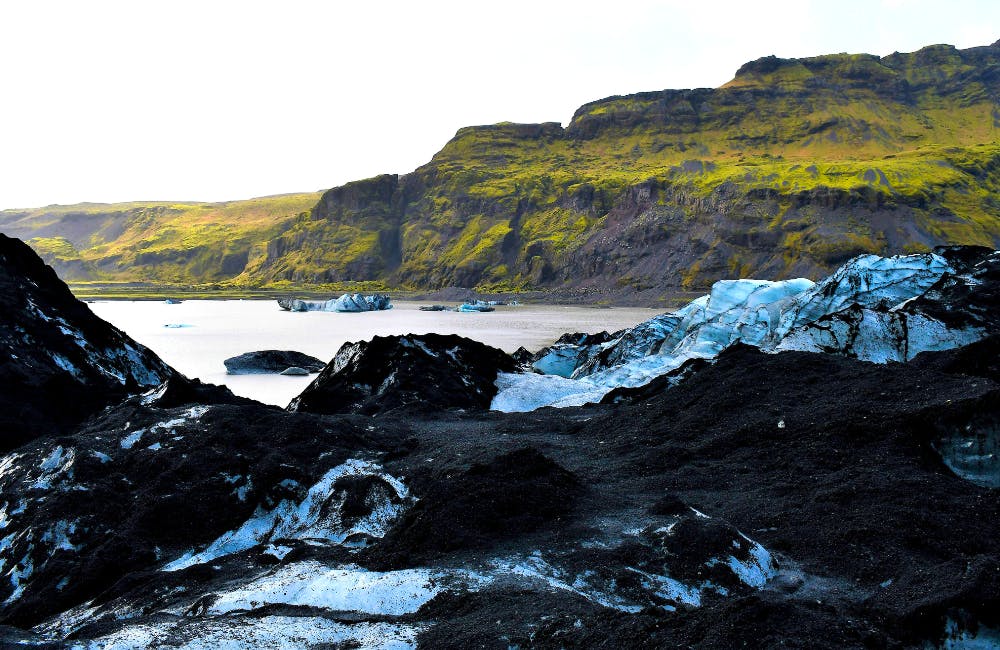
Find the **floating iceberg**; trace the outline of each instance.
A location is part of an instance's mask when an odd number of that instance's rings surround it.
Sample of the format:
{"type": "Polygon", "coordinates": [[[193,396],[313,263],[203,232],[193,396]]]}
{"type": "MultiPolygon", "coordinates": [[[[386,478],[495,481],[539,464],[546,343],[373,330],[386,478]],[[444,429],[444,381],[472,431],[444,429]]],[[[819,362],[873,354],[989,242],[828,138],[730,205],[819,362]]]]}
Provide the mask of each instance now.
{"type": "Polygon", "coordinates": [[[392,308],[390,297],[386,294],[379,294],[363,295],[359,293],[349,294],[345,293],[338,298],[325,301],[306,300],[287,298],[278,299],[278,304],[283,310],[296,312],[317,311],[340,312],[361,312],[387,310],[392,308]]]}

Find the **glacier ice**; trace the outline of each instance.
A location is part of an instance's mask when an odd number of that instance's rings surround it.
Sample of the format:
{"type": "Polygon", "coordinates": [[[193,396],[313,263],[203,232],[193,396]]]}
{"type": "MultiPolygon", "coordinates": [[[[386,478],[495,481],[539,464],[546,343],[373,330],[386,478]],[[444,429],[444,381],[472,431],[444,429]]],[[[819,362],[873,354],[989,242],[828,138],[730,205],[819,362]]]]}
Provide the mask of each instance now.
{"type": "Polygon", "coordinates": [[[365,460],[351,459],[331,469],[310,489],[299,504],[286,498],[269,511],[259,507],[253,516],[238,529],[225,533],[199,552],[191,551],[164,566],[164,571],[175,571],[211,561],[219,557],[236,553],[279,539],[323,540],[327,543],[349,545],[357,543],[355,538],[381,537],[399,514],[410,495],[406,486],[396,478],[383,472],[378,465],[365,460]],[[381,489],[368,494],[365,502],[372,508],[368,514],[352,522],[342,521],[339,507],[332,507],[347,498],[337,491],[338,482],[345,477],[375,477],[381,489]]]}
{"type": "Polygon", "coordinates": [[[547,374],[500,374],[497,380],[498,391],[490,408],[500,411],[529,411],[544,406],[572,406],[598,401],[616,387],[639,387],[695,358],[711,359],[738,341],[770,352],[790,350],[836,352],[875,362],[906,361],[922,351],[948,349],[978,340],[985,332],[972,327],[954,328],[906,307],[907,302],[927,292],[947,273],[956,272],[942,256],[930,253],[889,257],[865,255],[854,258],[818,284],[803,278],[780,281],[746,279],[716,281],[709,293],[673,312],[657,316],[622,333],[617,339],[592,346],[558,345],[535,363],[535,369],[547,374]]]}

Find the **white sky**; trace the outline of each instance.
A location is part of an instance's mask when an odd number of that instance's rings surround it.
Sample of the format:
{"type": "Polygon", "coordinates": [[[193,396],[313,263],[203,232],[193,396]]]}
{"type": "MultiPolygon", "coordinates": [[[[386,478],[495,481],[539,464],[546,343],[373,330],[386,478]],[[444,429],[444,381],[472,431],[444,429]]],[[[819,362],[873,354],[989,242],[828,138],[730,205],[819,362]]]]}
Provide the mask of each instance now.
{"type": "Polygon", "coordinates": [[[0,0],[0,209],[85,201],[166,200],[224,200],[325,188],[384,172],[404,173],[427,161],[461,126],[500,122],[568,121],[579,104],[607,96],[667,88],[716,87],[728,81],[742,63],[762,56],[801,57],[836,52],[868,52],[881,55],[943,42],[965,48],[1000,40],[1000,3],[995,0],[836,0],[781,2],[671,0],[450,2],[411,1],[311,2],[290,0],[221,2],[202,1],[0,0]]]}

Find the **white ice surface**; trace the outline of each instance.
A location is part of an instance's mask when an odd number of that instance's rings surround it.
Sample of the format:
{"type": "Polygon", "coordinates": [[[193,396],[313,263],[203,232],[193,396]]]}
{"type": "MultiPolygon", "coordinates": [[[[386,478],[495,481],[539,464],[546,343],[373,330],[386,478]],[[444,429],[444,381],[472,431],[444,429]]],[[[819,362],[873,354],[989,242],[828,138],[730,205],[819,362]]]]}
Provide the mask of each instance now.
{"type": "Polygon", "coordinates": [[[642,606],[635,603],[631,603],[613,593],[590,586],[590,575],[582,574],[569,575],[561,569],[545,561],[540,552],[536,552],[529,556],[519,556],[496,559],[491,562],[492,571],[489,575],[489,580],[495,580],[510,576],[539,581],[554,589],[574,593],[592,602],[627,613],[635,613],[642,610],[642,606]]]}
{"type": "Polygon", "coordinates": [[[340,623],[319,617],[264,616],[258,617],[179,619],[176,623],[164,625],[141,624],[128,626],[116,632],[91,641],[79,642],[69,646],[74,650],[133,650],[139,648],[167,647],[179,650],[211,650],[286,649],[325,647],[356,647],[360,650],[406,650],[416,647],[416,637],[423,626],[391,623],[340,623]]]}
{"type": "Polygon", "coordinates": [[[132,448],[141,438],[145,431],[145,429],[140,429],[122,438],[120,442],[120,447],[127,450],[132,448]]]}
{"type": "Polygon", "coordinates": [[[271,604],[282,604],[319,607],[333,611],[398,616],[415,612],[424,604],[444,589],[444,575],[427,569],[409,569],[380,573],[352,567],[329,568],[319,562],[306,561],[279,567],[274,573],[261,577],[231,591],[220,593],[209,609],[210,614],[222,614],[237,611],[249,611],[271,604]]]}
{"type": "MultiPolygon", "coordinates": [[[[849,328],[843,323],[841,332],[805,328],[818,319],[856,304],[863,308],[893,307],[925,292],[951,267],[938,255],[926,254],[884,258],[866,254],[850,261],[817,285],[805,278],[776,282],[757,280],[725,280],[714,283],[710,293],[676,311],[656,317],[625,332],[618,340],[602,346],[602,355],[576,368],[570,381],[558,375],[566,374],[569,350],[563,350],[551,360],[552,375],[500,374],[497,380],[498,391],[490,408],[501,411],[528,411],[545,406],[573,406],[596,401],[615,388],[641,386],[695,358],[711,359],[738,341],[766,350],[790,349],[818,351],[844,344],[849,328]]],[[[921,331],[911,334],[898,328],[898,318],[867,310],[861,321],[862,335],[850,341],[848,353],[873,361],[903,360],[924,349],[942,349],[967,342],[977,334],[937,331],[928,323],[920,323],[921,331]]]]}
{"type": "Polygon", "coordinates": [[[339,521],[338,508],[324,508],[332,496],[336,481],[347,476],[376,476],[384,481],[400,500],[408,498],[410,492],[402,482],[382,471],[377,464],[363,460],[351,459],[327,472],[318,482],[309,489],[301,503],[286,499],[269,511],[259,507],[253,517],[236,530],[225,533],[200,552],[190,552],[164,566],[162,570],[173,571],[208,562],[222,556],[247,550],[257,545],[280,539],[303,539],[322,540],[339,545],[353,535],[362,533],[376,537],[382,537],[401,511],[401,506],[393,503],[387,498],[375,503],[371,513],[346,527],[339,521]],[[326,517],[322,516],[325,509],[331,512],[326,517]]]}
{"type": "Polygon", "coordinates": [[[701,606],[701,594],[703,590],[699,587],[686,585],[668,576],[648,573],[634,568],[628,569],[644,577],[643,586],[661,598],[678,603],[697,607],[701,606]]]}
{"type": "Polygon", "coordinates": [[[728,556],[724,561],[717,559],[710,560],[707,564],[711,566],[721,562],[726,564],[737,578],[749,587],[760,588],[764,586],[766,582],[777,574],[777,566],[769,552],[763,546],[741,534],[746,543],[750,545],[749,552],[750,558],[741,560],[732,555],[728,556]]]}
{"type": "Polygon", "coordinates": [[[499,391],[492,403],[491,408],[498,411],[513,412],[529,411],[546,406],[564,406],[581,405],[591,401],[599,401],[610,389],[597,386],[581,380],[575,380],[553,375],[498,373],[496,384],[499,391]]]}

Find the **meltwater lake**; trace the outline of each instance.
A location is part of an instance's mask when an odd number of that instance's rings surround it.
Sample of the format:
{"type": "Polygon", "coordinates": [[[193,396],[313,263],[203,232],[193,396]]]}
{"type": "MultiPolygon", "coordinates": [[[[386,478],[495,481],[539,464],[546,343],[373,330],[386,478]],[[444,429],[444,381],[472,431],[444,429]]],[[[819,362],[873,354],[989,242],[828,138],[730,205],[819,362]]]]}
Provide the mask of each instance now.
{"type": "Polygon", "coordinates": [[[424,312],[418,308],[427,303],[398,301],[391,310],[360,313],[315,312],[288,312],[281,310],[275,300],[190,300],[177,304],[155,301],[93,301],[89,305],[93,312],[157,353],[165,362],[186,375],[209,383],[226,385],[236,394],[283,407],[315,378],[273,375],[228,375],[222,362],[227,358],[251,351],[271,349],[300,351],[328,362],[344,343],[368,340],[375,336],[430,333],[458,334],[513,353],[521,345],[533,351],[551,343],[563,333],[613,331],[632,326],[664,311],[650,308],[608,308],[548,305],[498,306],[493,313],[424,312]]]}

